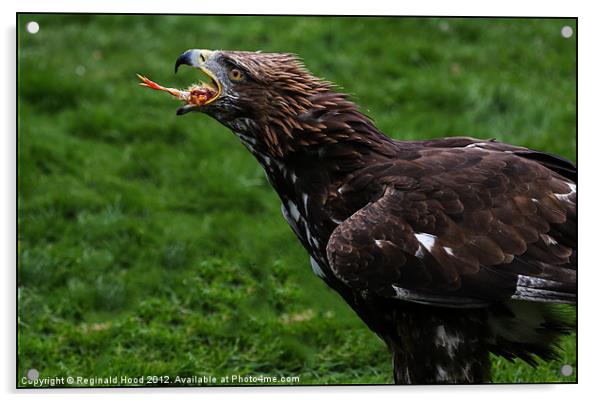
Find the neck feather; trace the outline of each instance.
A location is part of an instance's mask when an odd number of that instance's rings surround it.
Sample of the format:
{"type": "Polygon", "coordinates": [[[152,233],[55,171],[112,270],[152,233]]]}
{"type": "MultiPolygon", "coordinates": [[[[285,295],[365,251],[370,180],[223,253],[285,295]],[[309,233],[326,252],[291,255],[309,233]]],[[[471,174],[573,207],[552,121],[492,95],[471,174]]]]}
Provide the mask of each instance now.
{"type": "MultiPolygon", "coordinates": [[[[369,117],[360,112],[356,104],[348,100],[346,95],[329,91],[319,92],[307,97],[298,96],[293,98],[277,98],[263,114],[257,118],[242,117],[234,120],[229,125],[243,143],[258,159],[267,157],[283,161],[292,155],[309,154],[350,147],[365,149],[378,153],[387,152],[387,147],[381,147],[385,143],[389,143],[393,141],[378,130],[369,117]]],[[[345,152],[339,152],[342,156],[345,152]]]]}

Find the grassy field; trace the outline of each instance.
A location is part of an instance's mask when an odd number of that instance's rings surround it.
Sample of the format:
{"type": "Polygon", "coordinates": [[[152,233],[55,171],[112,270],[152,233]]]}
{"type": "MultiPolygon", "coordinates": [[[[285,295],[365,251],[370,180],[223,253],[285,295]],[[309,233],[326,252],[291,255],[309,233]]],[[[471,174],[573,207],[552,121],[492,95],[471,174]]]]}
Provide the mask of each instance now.
{"type": "MultiPolygon", "coordinates": [[[[392,383],[390,359],[384,344],[364,326],[347,305],[312,274],[307,255],[281,216],[279,203],[255,160],[228,130],[202,114],[175,115],[177,102],[137,87],[136,72],[171,86],[186,86],[198,76],[189,68],[173,76],[174,59],[187,48],[234,49],[295,52],[303,58],[311,71],[336,83],[349,92],[384,132],[399,139],[421,139],[458,135],[492,138],[576,158],[576,37],[561,37],[562,26],[577,27],[574,20],[340,18],[23,15],[19,16],[18,184],[19,254],[18,381],[33,367],[44,377],[68,377],[241,375],[298,376],[301,384],[392,383]],[[40,23],[40,32],[32,36],[23,28],[31,19],[40,23]]],[[[494,382],[575,381],[575,374],[565,378],[558,373],[562,364],[576,365],[575,336],[566,337],[560,361],[535,368],[494,358],[494,382]]]]}

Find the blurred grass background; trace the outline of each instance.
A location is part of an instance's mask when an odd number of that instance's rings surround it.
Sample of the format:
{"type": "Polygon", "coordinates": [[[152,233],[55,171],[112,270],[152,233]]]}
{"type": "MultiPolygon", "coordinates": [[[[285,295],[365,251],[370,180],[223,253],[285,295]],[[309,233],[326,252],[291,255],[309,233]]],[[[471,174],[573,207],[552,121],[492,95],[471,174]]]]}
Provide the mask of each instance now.
{"type": "MultiPolygon", "coordinates": [[[[174,59],[187,48],[234,49],[297,52],[311,71],[340,85],[358,102],[384,132],[398,139],[420,139],[458,135],[492,138],[576,158],[576,37],[562,38],[561,27],[568,25],[576,31],[576,20],[408,18],[20,15],[18,34],[18,173],[19,265],[18,376],[35,367],[41,376],[240,375],[299,375],[302,384],[392,383],[390,359],[384,344],[367,329],[339,297],[312,274],[307,255],[280,215],[279,203],[255,160],[226,129],[202,114],[174,115],[178,102],[137,87],[136,72],[169,86],[186,86],[198,76],[189,68],[173,76],[174,59]],[[38,21],[41,30],[33,36],[24,29],[27,21],[38,21]]],[[[566,337],[560,361],[536,368],[493,359],[493,379],[497,382],[575,381],[575,375],[564,377],[558,373],[562,364],[576,365],[575,336],[566,337]]]]}

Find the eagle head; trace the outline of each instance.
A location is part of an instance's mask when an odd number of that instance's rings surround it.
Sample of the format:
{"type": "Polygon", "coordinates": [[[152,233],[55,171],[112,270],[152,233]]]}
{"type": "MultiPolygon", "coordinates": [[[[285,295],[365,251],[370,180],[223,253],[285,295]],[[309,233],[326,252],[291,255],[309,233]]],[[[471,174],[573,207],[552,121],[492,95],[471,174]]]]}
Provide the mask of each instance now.
{"type": "MultiPolygon", "coordinates": [[[[200,70],[210,81],[200,85],[207,90],[203,103],[187,104],[179,108],[177,114],[181,115],[193,111],[199,111],[211,116],[243,138],[247,139],[247,146],[252,143],[259,151],[275,157],[281,156],[299,145],[299,139],[306,145],[311,144],[312,138],[295,138],[297,132],[316,133],[321,131],[316,113],[325,108],[325,94],[331,93],[332,84],[316,77],[311,74],[296,55],[288,53],[269,53],[242,51],[216,51],[192,49],[180,54],[175,65],[176,72],[181,65],[187,65],[200,70]]],[[[344,95],[337,94],[342,100],[344,95]]]]}

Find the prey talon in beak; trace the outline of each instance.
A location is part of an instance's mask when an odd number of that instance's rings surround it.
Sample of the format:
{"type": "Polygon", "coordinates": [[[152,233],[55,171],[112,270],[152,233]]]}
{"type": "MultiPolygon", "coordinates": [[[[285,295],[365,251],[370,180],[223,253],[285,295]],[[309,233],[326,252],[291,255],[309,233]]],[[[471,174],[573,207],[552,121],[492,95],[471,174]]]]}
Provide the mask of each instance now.
{"type": "Polygon", "coordinates": [[[201,81],[197,84],[193,84],[186,90],[164,87],[152,81],[144,76],[137,74],[138,78],[142,81],[140,85],[153,89],[167,92],[178,99],[186,102],[186,104],[177,109],[177,115],[182,115],[194,110],[198,111],[202,107],[212,102],[220,96],[222,88],[220,83],[210,71],[204,67],[204,63],[208,58],[211,52],[205,50],[193,49],[185,52],[176,59],[175,72],[177,73],[179,66],[183,64],[191,66],[199,69],[208,77],[210,82],[201,81]]]}

